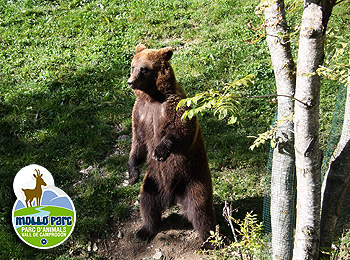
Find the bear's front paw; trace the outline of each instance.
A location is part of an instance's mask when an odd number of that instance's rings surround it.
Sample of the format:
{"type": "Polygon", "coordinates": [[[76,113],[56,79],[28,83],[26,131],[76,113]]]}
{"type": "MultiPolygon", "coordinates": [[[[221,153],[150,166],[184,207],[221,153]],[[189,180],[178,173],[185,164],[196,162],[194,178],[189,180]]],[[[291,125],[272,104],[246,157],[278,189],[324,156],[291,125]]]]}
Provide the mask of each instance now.
{"type": "Polygon", "coordinates": [[[130,177],[129,180],[129,185],[131,186],[138,182],[139,177],[137,176],[133,176],[135,177],[130,177]]]}
{"type": "Polygon", "coordinates": [[[160,161],[164,161],[169,157],[170,153],[170,147],[167,145],[163,143],[160,143],[155,149],[153,152],[153,159],[160,161]]]}
{"type": "Polygon", "coordinates": [[[128,172],[129,170],[129,184],[130,186],[133,185],[138,182],[139,178],[139,171],[137,167],[133,167],[129,165],[128,172]]]}

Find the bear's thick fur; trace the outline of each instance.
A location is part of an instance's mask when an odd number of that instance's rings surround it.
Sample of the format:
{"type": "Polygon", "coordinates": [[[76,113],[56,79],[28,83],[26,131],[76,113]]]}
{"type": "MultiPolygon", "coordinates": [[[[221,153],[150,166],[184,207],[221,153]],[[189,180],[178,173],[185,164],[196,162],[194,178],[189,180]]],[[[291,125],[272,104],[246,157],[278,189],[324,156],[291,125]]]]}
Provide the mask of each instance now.
{"type": "Polygon", "coordinates": [[[141,215],[143,219],[144,225],[136,234],[139,239],[148,240],[154,237],[161,219],[161,215],[164,209],[177,203],[182,205],[187,217],[204,241],[209,237],[210,233],[215,227],[212,198],[212,182],[205,148],[201,130],[196,118],[182,120],[181,117],[186,108],[176,109],[179,101],[187,96],[177,82],[172,68],[169,61],[173,53],[172,47],[163,48],[159,50],[148,49],[143,45],[138,45],[131,66],[131,75],[127,83],[133,90],[136,96],[136,101],[133,109],[132,120],[132,146],[128,163],[129,177],[129,182],[131,186],[139,180],[139,166],[146,162],[147,168],[141,191],[140,201],[141,215]]]}

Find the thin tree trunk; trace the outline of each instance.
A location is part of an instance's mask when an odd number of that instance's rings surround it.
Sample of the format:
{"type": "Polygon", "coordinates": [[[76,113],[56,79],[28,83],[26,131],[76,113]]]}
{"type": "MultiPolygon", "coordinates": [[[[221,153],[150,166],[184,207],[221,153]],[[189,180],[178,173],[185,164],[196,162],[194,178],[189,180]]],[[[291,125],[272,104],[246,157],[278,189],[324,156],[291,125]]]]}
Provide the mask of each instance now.
{"type": "Polygon", "coordinates": [[[294,148],[294,126],[291,115],[294,111],[294,103],[293,99],[295,88],[295,65],[292,58],[290,46],[289,31],[285,16],[283,0],[278,0],[264,10],[266,31],[267,35],[266,39],[268,44],[275,75],[278,99],[278,129],[275,140],[276,145],[273,154],[271,181],[271,217],[272,239],[273,259],[292,259],[293,247],[293,236],[295,209],[295,171],[294,148]],[[285,119],[289,117],[289,120],[285,119]]]}
{"type": "Polygon", "coordinates": [[[315,3],[315,1],[305,0],[301,27],[298,58],[298,62],[295,99],[303,101],[309,105],[305,105],[297,101],[295,103],[295,147],[296,161],[297,185],[297,215],[295,241],[293,255],[293,259],[313,259],[318,259],[320,218],[321,190],[321,168],[319,142],[319,110],[320,78],[316,72],[317,68],[322,64],[324,55],[324,42],[325,36],[324,31],[322,3],[315,3]]]}
{"type": "MultiPolygon", "coordinates": [[[[347,87],[347,94],[342,132],[338,145],[335,151],[328,171],[325,177],[322,192],[323,197],[322,201],[322,205],[320,237],[320,248],[326,252],[330,251],[331,246],[331,242],[336,224],[339,217],[345,194],[350,183],[350,105],[350,85],[348,82],[347,87]]],[[[322,258],[329,258],[329,255],[323,253],[322,258]]],[[[350,81],[350,70],[349,72],[349,83],[350,81]]]]}

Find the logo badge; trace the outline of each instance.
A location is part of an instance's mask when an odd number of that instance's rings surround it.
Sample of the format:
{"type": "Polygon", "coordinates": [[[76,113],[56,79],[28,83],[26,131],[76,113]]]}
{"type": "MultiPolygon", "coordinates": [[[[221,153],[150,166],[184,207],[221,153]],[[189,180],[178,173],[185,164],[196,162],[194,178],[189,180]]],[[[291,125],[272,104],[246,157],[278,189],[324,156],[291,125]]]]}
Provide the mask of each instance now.
{"type": "Polygon", "coordinates": [[[35,248],[42,249],[47,249],[55,247],[61,244],[70,236],[73,231],[76,220],[76,213],[73,203],[68,195],[60,189],[54,186],[54,180],[51,174],[48,170],[41,166],[33,164],[25,167],[18,172],[14,180],[13,187],[17,199],[12,211],[12,220],[13,226],[18,236],[27,244],[35,248]]]}

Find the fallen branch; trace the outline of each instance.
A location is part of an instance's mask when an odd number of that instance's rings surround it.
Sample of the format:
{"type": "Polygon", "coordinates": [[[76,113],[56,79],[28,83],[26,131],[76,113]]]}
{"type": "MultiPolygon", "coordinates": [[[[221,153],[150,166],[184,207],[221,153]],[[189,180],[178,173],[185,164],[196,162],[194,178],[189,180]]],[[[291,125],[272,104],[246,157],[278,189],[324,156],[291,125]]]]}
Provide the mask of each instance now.
{"type": "MultiPolygon", "coordinates": [[[[233,233],[235,242],[238,244],[238,238],[233,225],[232,220],[231,211],[232,213],[232,206],[230,203],[229,207],[227,201],[225,201],[225,205],[223,210],[223,214],[227,219],[231,228],[232,232],[233,233]]],[[[243,260],[243,256],[241,251],[239,246],[238,249],[238,253],[241,259],[242,260],[243,260]]]]}

